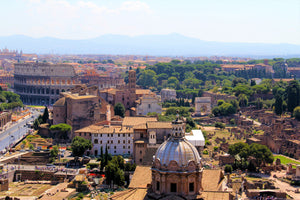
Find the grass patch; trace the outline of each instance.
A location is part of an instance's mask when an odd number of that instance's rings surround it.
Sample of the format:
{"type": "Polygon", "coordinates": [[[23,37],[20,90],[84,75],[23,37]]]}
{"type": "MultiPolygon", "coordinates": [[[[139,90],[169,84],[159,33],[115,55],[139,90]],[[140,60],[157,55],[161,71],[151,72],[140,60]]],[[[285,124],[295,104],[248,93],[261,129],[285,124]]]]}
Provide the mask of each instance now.
{"type": "Polygon", "coordinates": [[[278,157],[280,160],[282,165],[283,164],[285,165],[290,164],[299,164],[300,166],[300,161],[296,161],[287,157],[280,155],[274,155],[274,159],[275,161],[278,157]]]}

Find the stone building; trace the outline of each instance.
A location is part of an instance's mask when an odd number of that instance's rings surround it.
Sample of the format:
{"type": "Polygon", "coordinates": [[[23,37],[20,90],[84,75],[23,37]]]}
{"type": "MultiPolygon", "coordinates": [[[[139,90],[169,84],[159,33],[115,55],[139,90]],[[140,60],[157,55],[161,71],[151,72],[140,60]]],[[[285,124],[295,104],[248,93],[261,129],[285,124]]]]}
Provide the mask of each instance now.
{"type": "Polygon", "coordinates": [[[1,112],[0,115],[0,127],[1,129],[8,123],[12,121],[12,113],[7,111],[3,111],[5,112],[1,112]]]}
{"type": "Polygon", "coordinates": [[[0,77],[0,84],[9,84],[12,88],[14,85],[14,78],[13,74],[9,73],[4,73],[6,74],[1,74],[0,77]]]}
{"type": "Polygon", "coordinates": [[[122,103],[125,107],[126,109],[130,109],[131,107],[135,107],[135,102],[137,98],[136,91],[136,73],[134,70],[130,70],[129,73],[129,77],[128,75],[129,82],[127,86],[120,86],[116,88],[112,88],[103,90],[100,91],[100,96],[104,99],[109,103],[113,105],[113,106],[118,103],[122,103]]]}
{"type": "Polygon", "coordinates": [[[105,120],[111,120],[109,119],[113,114],[114,112],[112,107],[99,96],[97,87],[92,87],[88,88],[84,86],[77,86],[70,91],[61,93],[62,97],[53,105],[53,124],[65,123],[72,126],[72,132],[69,138],[71,139],[75,136],[74,133],[77,130],[88,126],[95,123],[105,120]]]}
{"type": "Polygon", "coordinates": [[[146,94],[142,96],[144,97],[139,98],[138,102],[137,100],[136,111],[136,115],[147,115],[148,113],[155,112],[161,114],[162,110],[162,105],[161,105],[158,97],[154,94],[146,94]]]}
{"type": "Polygon", "coordinates": [[[187,197],[192,196],[199,194],[203,189],[201,182],[203,169],[200,156],[196,148],[189,142],[185,138],[185,133],[183,123],[177,116],[177,119],[172,122],[172,134],[167,141],[160,145],[153,159],[152,174],[152,185],[151,189],[155,194],[164,196],[165,195],[179,195],[187,197]]]}
{"type": "Polygon", "coordinates": [[[43,63],[32,62],[28,63],[15,63],[14,80],[14,84],[15,92],[20,95],[21,100],[24,104],[39,105],[51,105],[55,103],[59,98],[60,92],[67,91],[73,87],[78,83],[76,74],[73,66],[66,64],[57,64],[43,63]]]}
{"type": "Polygon", "coordinates": [[[125,85],[124,78],[121,77],[121,75],[114,76],[106,75],[101,75],[95,72],[97,71],[94,70],[87,70],[85,75],[79,77],[80,80],[82,84],[86,84],[88,86],[96,86],[100,89],[114,88],[125,85]]]}
{"type": "Polygon", "coordinates": [[[162,89],[161,92],[161,101],[163,102],[165,101],[176,100],[176,90],[172,89],[162,89]]]}

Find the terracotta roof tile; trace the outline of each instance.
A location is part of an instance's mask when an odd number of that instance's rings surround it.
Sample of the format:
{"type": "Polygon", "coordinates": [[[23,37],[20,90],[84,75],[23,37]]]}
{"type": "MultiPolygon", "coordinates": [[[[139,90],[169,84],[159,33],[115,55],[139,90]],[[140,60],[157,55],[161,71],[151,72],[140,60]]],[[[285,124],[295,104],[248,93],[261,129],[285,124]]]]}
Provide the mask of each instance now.
{"type": "Polygon", "coordinates": [[[158,128],[162,128],[171,129],[172,127],[172,123],[170,122],[164,122],[154,121],[150,121],[152,122],[147,122],[147,126],[149,129],[158,128]]]}
{"type": "Polygon", "coordinates": [[[157,118],[155,117],[125,117],[122,124],[124,126],[134,126],[142,124],[145,124],[150,121],[157,121],[157,118]]]}
{"type": "Polygon", "coordinates": [[[137,166],[130,183],[129,188],[144,188],[146,189],[148,185],[150,185],[152,181],[152,174],[151,169],[150,167],[142,166],[137,166]]]}

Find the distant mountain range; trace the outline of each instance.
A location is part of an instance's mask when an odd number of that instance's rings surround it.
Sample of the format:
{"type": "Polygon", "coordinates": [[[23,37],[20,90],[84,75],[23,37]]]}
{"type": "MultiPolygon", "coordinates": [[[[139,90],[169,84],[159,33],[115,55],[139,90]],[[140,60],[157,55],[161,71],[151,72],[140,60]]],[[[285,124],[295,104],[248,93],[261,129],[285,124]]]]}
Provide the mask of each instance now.
{"type": "Polygon", "coordinates": [[[204,41],[199,39],[188,37],[178,34],[170,34],[166,35],[148,35],[129,37],[131,36],[117,35],[105,35],[91,39],[77,40],[59,39],[50,37],[36,38],[21,35],[5,36],[0,36],[0,48],[16,49],[21,50],[25,53],[50,54],[98,54],[143,55],[166,56],[235,56],[270,57],[278,56],[283,57],[300,57],[300,45],[286,44],[249,43],[227,42],[220,42],[204,41]]]}

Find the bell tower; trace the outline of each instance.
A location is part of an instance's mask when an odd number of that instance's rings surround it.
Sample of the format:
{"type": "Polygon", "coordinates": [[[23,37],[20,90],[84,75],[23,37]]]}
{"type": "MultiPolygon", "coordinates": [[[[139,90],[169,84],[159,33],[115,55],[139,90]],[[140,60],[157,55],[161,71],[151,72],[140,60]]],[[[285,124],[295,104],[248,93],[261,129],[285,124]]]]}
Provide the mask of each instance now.
{"type": "Polygon", "coordinates": [[[129,78],[128,76],[129,84],[128,82],[130,100],[130,105],[131,107],[135,106],[136,96],[136,72],[134,70],[130,70],[129,73],[129,78]]]}

